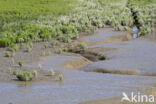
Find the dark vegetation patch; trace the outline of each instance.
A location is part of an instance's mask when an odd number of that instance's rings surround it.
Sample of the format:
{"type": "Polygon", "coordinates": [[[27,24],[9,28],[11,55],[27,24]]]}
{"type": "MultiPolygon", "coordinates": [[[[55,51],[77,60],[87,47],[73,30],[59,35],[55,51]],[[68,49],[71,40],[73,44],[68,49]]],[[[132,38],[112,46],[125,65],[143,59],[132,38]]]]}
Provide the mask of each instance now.
{"type": "Polygon", "coordinates": [[[79,38],[78,32],[86,32],[90,34],[92,30],[99,28],[105,27],[107,25],[114,27],[115,30],[121,31],[126,30],[130,30],[133,25],[137,25],[139,29],[139,35],[145,35],[154,30],[152,28],[155,22],[156,12],[156,4],[155,0],[128,0],[128,4],[126,0],[83,0],[79,1],[75,0],[45,0],[47,1],[41,0],[25,0],[27,1],[21,0],[1,0],[0,3],[0,47],[4,47],[9,46],[13,43],[19,43],[32,41],[35,42],[43,41],[47,41],[54,38],[59,41],[67,43],[72,41],[70,40],[79,38]]]}
{"type": "Polygon", "coordinates": [[[1,16],[0,23],[0,47],[4,47],[9,46],[13,43],[19,43],[32,41],[34,42],[43,41],[47,41],[54,38],[58,40],[66,43],[67,42],[71,42],[72,39],[76,39],[79,38],[78,32],[84,32],[91,33],[91,30],[93,30],[97,28],[101,28],[106,26],[104,25],[109,25],[113,27],[117,30],[127,30],[132,24],[133,19],[132,19],[130,10],[127,8],[121,8],[122,3],[122,2],[117,5],[116,6],[116,1],[112,0],[112,2],[98,0],[92,1],[88,1],[64,0],[66,1],[58,0],[49,0],[45,1],[41,0],[29,0],[25,1],[17,0],[1,0],[0,5],[3,5],[0,11],[1,13],[0,18],[1,16]]]}

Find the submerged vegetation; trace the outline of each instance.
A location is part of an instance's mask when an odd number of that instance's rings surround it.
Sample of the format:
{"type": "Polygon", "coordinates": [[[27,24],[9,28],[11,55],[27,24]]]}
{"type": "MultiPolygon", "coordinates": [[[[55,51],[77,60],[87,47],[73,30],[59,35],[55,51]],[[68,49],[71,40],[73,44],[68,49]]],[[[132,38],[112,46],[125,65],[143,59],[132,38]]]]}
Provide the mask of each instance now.
{"type": "Polygon", "coordinates": [[[129,30],[133,25],[137,25],[139,28],[139,35],[143,35],[147,34],[152,31],[152,26],[153,28],[155,22],[154,20],[156,16],[156,2],[153,0],[45,0],[25,0],[27,1],[21,0],[1,0],[0,3],[0,47],[4,47],[9,46],[13,50],[17,51],[17,47],[13,44],[25,42],[29,42],[27,46],[27,51],[29,52],[33,49],[32,42],[44,41],[48,41],[52,39],[51,45],[52,47],[56,45],[56,40],[67,43],[71,42],[71,40],[79,38],[78,32],[85,32],[90,33],[92,30],[103,27],[108,26],[114,27],[114,29],[120,31],[125,30],[129,30]]]}

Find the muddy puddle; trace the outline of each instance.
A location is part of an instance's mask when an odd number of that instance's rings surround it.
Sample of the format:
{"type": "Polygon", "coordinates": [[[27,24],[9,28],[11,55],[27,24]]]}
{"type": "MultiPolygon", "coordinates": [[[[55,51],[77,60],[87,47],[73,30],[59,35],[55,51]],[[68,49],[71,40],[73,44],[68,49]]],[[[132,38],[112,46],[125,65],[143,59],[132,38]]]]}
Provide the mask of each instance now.
{"type": "MultiPolygon", "coordinates": [[[[116,104],[120,104],[120,100],[122,97],[122,92],[129,94],[132,92],[139,92],[145,94],[151,94],[156,95],[156,76],[146,76],[143,74],[149,74],[154,72],[155,67],[154,62],[156,62],[156,55],[152,54],[156,47],[154,43],[146,42],[146,40],[141,39],[125,41],[115,41],[107,43],[99,42],[104,40],[106,41],[115,37],[126,37],[127,32],[118,32],[114,31],[110,28],[107,29],[99,30],[96,35],[94,35],[84,38],[85,41],[91,44],[88,49],[91,54],[85,54],[86,53],[77,54],[59,55],[48,57],[42,61],[40,63],[45,70],[54,69],[52,70],[57,70],[62,72],[64,77],[63,81],[49,82],[35,83],[24,85],[14,84],[0,83],[0,102],[4,104],[65,104],[114,104],[109,101],[117,101],[116,104]],[[109,71],[106,73],[94,73],[95,69],[105,70],[109,71]],[[95,56],[99,56],[99,54],[104,56],[101,60],[97,57],[93,58],[95,56]],[[129,75],[130,71],[133,72],[137,72],[137,73],[129,75]],[[127,73],[115,73],[119,71],[127,73]],[[99,44],[93,44],[93,42],[97,42],[99,44]],[[92,55],[88,57],[87,55],[92,55]],[[152,49],[152,51],[148,51],[152,49]],[[114,73],[110,72],[114,71],[114,73]],[[89,58],[92,57],[92,59],[89,58]]],[[[38,67],[38,62],[37,64],[28,65],[26,66],[33,67],[38,67]]]]}

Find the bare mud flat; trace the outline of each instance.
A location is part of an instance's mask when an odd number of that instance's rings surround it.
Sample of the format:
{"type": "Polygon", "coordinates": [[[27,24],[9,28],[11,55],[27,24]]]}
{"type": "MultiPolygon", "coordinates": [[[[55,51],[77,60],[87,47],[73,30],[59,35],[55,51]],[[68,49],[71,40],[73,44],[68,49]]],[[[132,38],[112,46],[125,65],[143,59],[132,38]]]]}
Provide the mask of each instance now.
{"type": "MultiPolygon", "coordinates": [[[[53,81],[47,82],[45,81],[37,83],[32,83],[27,85],[19,84],[0,83],[0,103],[7,104],[11,103],[14,104],[129,104],[128,102],[122,103],[121,100],[122,96],[122,92],[126,92],[129,96],[131,92],[135,93],[139,92],[143,94],[152,94],[156,97],[156,78],[153,74],[155,73],[156,66],[154,64],[156,58],[154,54],[156,50],[156,44],[141,38],[133,40],[129,35],[127,36],[128,32],[117,32],[110,28],[108,28],[101,30],[97,31],[96,35],[87,36],[82,39],[86,43],[90,44],[87,51],[93,53],[101,54],[106,57],[104,60],[98,60],[94,61],[87,57],[94,57],[92,56],[84,57],[84,55],[72,53],[68,53],[59,55],[53,54],[39,61],[43,68],[43,69],[48,70],[53,69],[56,71],[63,73],[63,81],[53,81]],[[102,70],[102,73],[96,73],[98,68],[98,72],[102,70]],[[100,42],[104,40],[109,42],[100,42]],[[153,76],[147,76],[150,75],[151,72],[153,76]],[[113,40],[117,40],[119,41],[111,41],[113,40]]],[[[29,63],[25,66],[32,68],[38,68],[38,63],[29,63]]]]}

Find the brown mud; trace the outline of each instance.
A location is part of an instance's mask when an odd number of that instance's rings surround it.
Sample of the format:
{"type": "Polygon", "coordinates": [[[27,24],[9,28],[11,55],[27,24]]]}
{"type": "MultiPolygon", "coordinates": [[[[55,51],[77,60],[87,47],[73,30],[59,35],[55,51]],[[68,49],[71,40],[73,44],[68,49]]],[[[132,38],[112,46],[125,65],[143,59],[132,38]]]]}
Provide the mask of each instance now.
{"type": "MultiPolygon", "coordinates": [[[[33,59],[30,53],[26,53],[22,59],[23,61],[26,57],[25,65],[25,69],[38,70],[38,64],[42,64],[42,69],[46,70],[46,72],[39,71],[40,77],[41,80],[35,81],[27,85],[20,84],[16,83],[8,84],[6,80],[0,83],[0,102],[7,103],[20,104],[130,104],[127,102],[121,103],[122,92],[126,92],[128,95],[132,92],[139,92],[145,94],[151,94],[156,95],[155,91],[156,85],[155,87],[156,76],[147,76],[137,75],[140,73],[147,73],[146,71],[154,73],[153,70],[154,67],[153,62],[155,62],[155,54],[147,50],[155,51],[155,43],[148,42],[145,40],[140,39],[132,40],[127,39],[128,41],[120,37],[127,37],[127,32],[120,32],[114,31],[110,28],[106,28],[97,32],[96,35],[92,35],[85,37],[83,37],[81,42],[92,43],[99,43],[102,41],[113,40],[118,40],[119,36],[121,41],[112,41],[112,43],[107,43],[95,44],[89,45],[87,50],[80,50],[75,47],[73,50],[68,53],[56,54],[54,52],[55,48],[44,48],[44,45],[36,45],[38,48],[36,55],[35,53],[36,59],[33,55],[33,59]],[[49,70],[52,69],[56,72],[63,74],[63,81],[57,81],[57,75],[49,81],[49,70]],[[107,72],[97,73],[94,72],[95,69],[100,69],[100,71],[106,69],[107,72]],[[150,70],[137,70],[139,66],[144,67],[150,70]],[[42,56],[42,52],[45,52],[44,56],[42,56]],[[132,72],[138,72],[136,75],[132,72]],[[31,58],[35,62],[30,61],[31,58]],[[120,74],[117,72],[121,70],[120,74]],[[43,77],[42,81],[42,75],[47,77],[43,77]],[[145,50],[139,50],[143,48],[145,50]],[[51,54],[48,54],[50,50],[51,54]],[[41,56],[44,58],[39,58],[41,56]],[[34,83],[39,82],[41,83],[34,83]],[[131,75],[128,74],[131,73],[131,75]]],[[[15,62],[13,69],[18,67],[17,63],[21,58],[17,52],[15,62]]],[[[10,58],[4,57],[4,52],[0,57],[3,57],[4,65],[9,65],[6,67],[10,67],[10,64],[5,64],[4,59],[9,61],[10,58]]],[[[1,67],[1,72],[6,73],[1,67]]],[[[79,42],[75,42],[77,45],[79,42]]],[[[37,49],[33,49],[34,52],[37,49]]]]}

